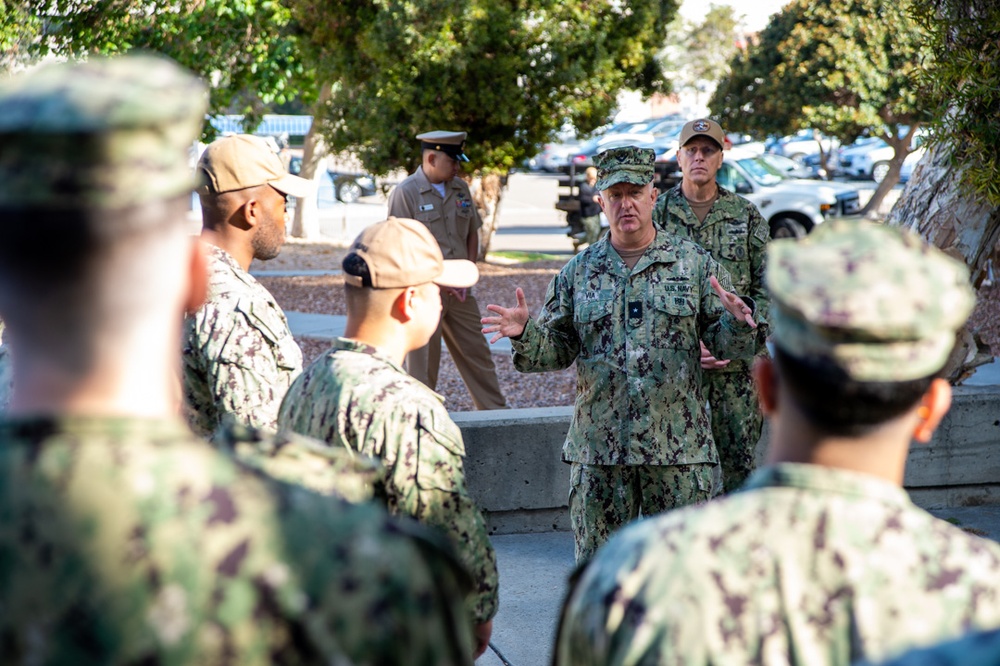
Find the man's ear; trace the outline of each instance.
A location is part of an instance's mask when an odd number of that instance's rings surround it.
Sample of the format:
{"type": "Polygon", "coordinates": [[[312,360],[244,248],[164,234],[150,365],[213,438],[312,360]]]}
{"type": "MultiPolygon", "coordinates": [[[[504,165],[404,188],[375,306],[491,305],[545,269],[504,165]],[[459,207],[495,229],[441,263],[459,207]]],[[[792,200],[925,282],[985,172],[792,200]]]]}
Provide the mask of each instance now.
{"type": "Polygon", "coordinates": [[[260,201],[255,197],[247,200],[241,209],[242,217],[247,229],[252,229],[258,225],[260,221],[261,205],[260,201]]]}
{"type": "Polygon", "coordinates": [[[399,294],[393,302],[393,311],[397,318],[402,322],[406,322],[413,318],[415,309],[413,301],[417,294],[416,287],[407,287],[399,294]]]}
{"type": "Polygon", "coordinates": [[[203,305],[207,297],[208,285],[207,252],[204,242],[199,239],[193,239],[188,268],[188,287],[184,302],[186,314],[193,314],[203,305]]]}
{"type": "Polygon", "coordinates": [[[777,411],[779,402],[779,385],[773,362],[770,358],[758,357],[753,366],[752,373],[757,390],[758,400],[763,414],[770,417],[777,411]]]}
{"type": "Polygon", "coordinates": [[[920,405],[917,409],[919,420],[913,434],[913,440],[922,443],[928,443],[942,420],[950,408],[952,399],[952,390],[950,384],[945,379],[935,378],[921,400],[920,405]]]}

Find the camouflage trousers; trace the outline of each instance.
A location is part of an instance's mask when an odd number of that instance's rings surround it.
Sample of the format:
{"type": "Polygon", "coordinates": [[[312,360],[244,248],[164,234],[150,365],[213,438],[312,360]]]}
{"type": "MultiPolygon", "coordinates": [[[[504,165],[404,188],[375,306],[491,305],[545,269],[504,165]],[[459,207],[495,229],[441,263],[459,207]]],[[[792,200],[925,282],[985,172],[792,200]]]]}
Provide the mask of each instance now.
{"type": "Polygon", "coordinates": [[[601,236],[601,224],[599,215],[588,217],[582,217],[582,225],[586,233],[586,243],[591,245],[597,242],[601,236]]]}
{"type": "Polygon", "coordinates": [[[762,431],[763,421],[749,364],[744,368],[728,372],[705,372],[702,376],[702,388],[710,407],[710,416],[712,431],[722,470],[723,490],[727,493],[739,488],[754,469],[755,450],[762,431]]]}
{"type": "Polygon", "coordinates": [[[588,560],[611,535],[627,523],[637,518],[708,500],[711,494],[713,465],[709,463],[681,465],[591,465],[571,463],[569,503],[571,523],[574,531],[575,555],[578,563],[588,560]]]}

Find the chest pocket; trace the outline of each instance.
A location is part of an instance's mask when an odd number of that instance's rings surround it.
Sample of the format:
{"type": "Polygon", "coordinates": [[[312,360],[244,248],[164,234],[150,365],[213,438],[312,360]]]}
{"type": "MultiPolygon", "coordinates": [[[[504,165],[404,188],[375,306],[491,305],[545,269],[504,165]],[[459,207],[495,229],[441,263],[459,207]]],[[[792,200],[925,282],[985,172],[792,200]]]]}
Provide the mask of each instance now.
{"type": "Polygon", "coordinates": [[[581,342],[581,348],[580,355],[586,358],[610,353],[614,345],[614,301],[610,294],[606,297],[596,299],[580,300],[574,303],[574,324],[581,342]]]}
{"type": "Polygon", "coordinates": [[[651,346],[660,349],[691,349],[698,346],[697,320],[698,306],[697,295],[692,286],[688,284],[669,285],[673,288],[665,293],[655,294],[653,300],[654,310],[652,318],[651,346]]]}
{"type": "MultiPolygon", "coordinates": [[[[443,208],[446,204],[438,197],[434,197],[430,202],[424,200],[421,205],[433,204],[434,208],[430,210],[419,210],[414,213],[414,218],[425,225],[429,229],[443,251],[450,246],[449,231],[445,214],[443,208]]],[[[445,258],[450,258],[446,252],[445,258]]]]}
{"type": "Polygon", "coordinates": [[[244,313],[252,326],[258,331],[274,350],[276,363],[281,368],[288,370],[295,370],[301,368],[302,363],[301,352],[290,333],[286,321],[281,313],[276,308],[265,303],[246,303],[241,300],[235,308],[244,313]]]}
{"type": "Polygon", "coordinates": [[[749,241],[747,224],[734,224],[726,227],[725,235],[718,243],[718,255],[717,260],[729,271],[736,293],[746,294],[749,288],[751,271],[750,266],[749,241]]]}

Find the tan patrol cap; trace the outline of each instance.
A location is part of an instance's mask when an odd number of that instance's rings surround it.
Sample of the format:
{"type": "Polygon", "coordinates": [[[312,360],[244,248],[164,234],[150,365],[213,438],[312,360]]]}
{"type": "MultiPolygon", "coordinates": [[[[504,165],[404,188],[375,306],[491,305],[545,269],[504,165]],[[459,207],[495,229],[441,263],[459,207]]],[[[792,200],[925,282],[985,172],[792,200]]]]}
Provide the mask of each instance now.
{"type": "Polygon", "coordinates": [[[713,140],[719,145],[720,149],[724,149],[726,144],[726,139],[725,134],[721,126],[716,122],[709,119],[702,118],[691,121],[684,125],[681,131],[679,139],[679,146],[682,147],[693,138],[697,136],[705,136],[713,140]]]}
{"type": "Polygon", "coordinates": [[[345,282],[355,287],[388,288],[403,288],[433,282],[442,286],[461,288],[472,287],[478,280],[479,274],[476,264],[467,260],[444,260],[439,246],[433,235],[422,223],[412,219],[391,217],[386,220],[367,227],[355,240],[349,250],[365,261],[370,277],[370,285],[361,277],[345,272],[345,282]]]}
{"type": "Polygon", "coordinates": [[[263,137],[241,134],[221,138],[211,143],[202,154],[197,169],[199,182],[197,190],[198,194],[218,194],[268,184],[280,192],[297,197],[307,197],[313,193],[313,182],[288,173],[277,155],[263,137]]]}
{"type": "Polygon", "coordinates": [[[422,141],[421,147],[423,151],[428,149],[441,151],[459,161],[468,162],[468,158],[464,153],[464,148],[467,132],[460,132],[436,130],[417,135],[416,138],[422,141]]]}

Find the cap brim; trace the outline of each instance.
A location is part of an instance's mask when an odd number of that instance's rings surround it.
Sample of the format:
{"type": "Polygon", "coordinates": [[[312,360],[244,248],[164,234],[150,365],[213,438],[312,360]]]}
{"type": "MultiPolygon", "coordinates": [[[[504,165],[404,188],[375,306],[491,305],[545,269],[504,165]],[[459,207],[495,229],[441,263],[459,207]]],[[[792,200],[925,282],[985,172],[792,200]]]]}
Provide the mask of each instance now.
{"type": "Polygon", "coordinates": [[[620,170],[598,180],[595,186],[598,191],[604,191],[617,184],[622,183],[626,183],[643,186],[648,184],[653,181],[653,174],[652,169],[648,176],[620,170]]]}
{"type": "Polygon", "coordinates": [[[445,260],[443,263],[443,270],[440,276],[433,280],[435,283],[441,286],[457,288],[465,288],[470,287],[478,282],[479,276],[478,268],[475,263],[463,259],[461,260],[445,260]]]}
{"type": "Polygon", "coordinates": [[[312,181],[291,174],[287,174],[275,180],[268,181],[268,184],[284,194],[302,198],[310,196],[314,191],[314,186],[312,181]]]}

